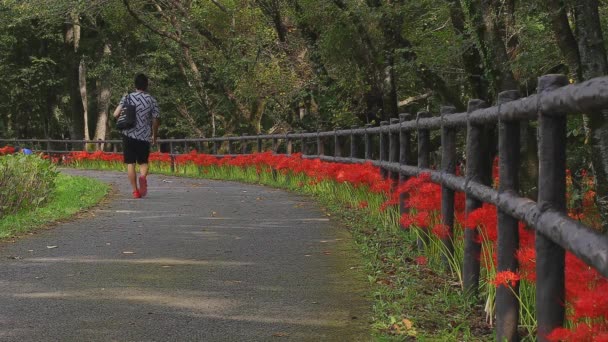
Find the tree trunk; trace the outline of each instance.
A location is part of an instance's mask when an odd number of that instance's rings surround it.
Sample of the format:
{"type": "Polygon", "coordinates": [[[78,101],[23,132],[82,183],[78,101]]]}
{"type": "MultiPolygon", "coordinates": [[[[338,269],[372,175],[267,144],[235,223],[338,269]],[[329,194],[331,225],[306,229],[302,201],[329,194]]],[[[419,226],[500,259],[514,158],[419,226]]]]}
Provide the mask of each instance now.
{"type": "MultiPolygon", "coordinates": [[[[106,72],[101,75],[97,82],[98,95],[97,99],[98,107],[98,112],[94,140],[105,140],[107,135],[109,112],[111,93],[111,76],[110,72],[106,72]]],[[[103,48],[103,58],[106,59],[110,57],[111,53],[111,46],[107,41],[103,48]]],[[[98,149],[103,150],[105,144],[97,144],[98,149]]]]}
{"type": "Polygon", "coordinates": [[[545,4],[547,8],[553,32],[558,46],[567,63],[570,73],[574,74],[575,79],[579,82],[582,78],[581,67],[581,63],[578,46],[568,20],[565,6],[562,0],[545,0],[545,4]]]}
{"type": "Polygon", "coordinates": [[[87,90],[86,77],[87,73],[86,70],[86,66],[82,58],[79,65],[79,88],[83,109],[84,134],[84,140],[90,140],[89,128],[88,121],[88,107],[87,90]]]}
{"type": "MultiPolygon", "coordinates": [[[[70,101],[71,112],[69,116],[71,120],[70,131],[71,138],[77,140],[82,140],[84,136],[84,129],[83,114],[84,110],[80,96],[79,85],[79,60],[76,54],[79,43],[79,30],[77,29],[78,25],[71,21],[66,25],[64,33],[64,43],[66,62],[67,84],[70,101]]],[[[70,15],[69,19],[71,20],[72,16],[70,15]]]]}
{"type": "MultiPolygon", "coordinates": [[[[577,26],[577,34],[581,63],[582,74],[584,79],[588,79],[608,74],[608,65],[598,10],[599,6],[598,0],[580,0],[576,2],[575,15],[577,26]]],[[[608,230],[608,111],[604,110],[596,113],[590,113],[588,122],[591,146],[591,158],[596,188],[596,201],[602,220],[604,230],[608,230]]]]}
{"type": "MultiPolygon", "coordinates": [[[[487,85],[484,75],[485,72],[481,56],[479,50],[472,44],[467,44],[462,54],[463,65],[467,73],[467,77],[471,88],[472,97],[483,100],[490,103],[488,96],[487,85]]],[[[465,16],[461,1],[457,0],[447,0],[450,8],[450,18],[455,31],[466,42],[471,41],[471,38],[465,22],[465,16]]]]}

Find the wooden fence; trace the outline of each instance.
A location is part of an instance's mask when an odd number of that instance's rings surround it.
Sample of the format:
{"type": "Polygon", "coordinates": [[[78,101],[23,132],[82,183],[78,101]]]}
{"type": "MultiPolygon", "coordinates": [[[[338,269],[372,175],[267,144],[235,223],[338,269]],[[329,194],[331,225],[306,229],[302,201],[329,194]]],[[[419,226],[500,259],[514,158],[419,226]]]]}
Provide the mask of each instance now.
{"type": "MultiPolygon", "coordinates": [[[[456,113],[454,107],[442,107],[438,117],[425,112],[418,113],[415,117],[406,114],[376,127],[353,128],[322,132],[195,139],[165,139],[158,142],[167,145],[172,155],[195,148],[199,151],[222,156],[264,151],[269,147],[276,153],[290,154],[297,150],[306,158],[318,158],[325,161],[348,163],[360,163],[371,162],[380,167],[382,174],[397,182],[422,173],[429,173],[433,182],[442,186],[442,221],[453,235],[454,223],[454,192],[458,191],[466,194],[466,212],[470,213],[484,203],[491,203],[498,208],[498,272],[509,270],[516,272],[519,266],[515,254],[519,243],[518,220],[536,230],[536,314],[538,325],[538,340],[545,341],[545,336],[555,328],[563,325],[565,313],[565,250],[571,252],[604,276],[608,276],[608,237],[568,217],[566,210],[566,126],[568,114],[593,113],[608,106],[608,76],[570,86],[564,75],[547,75],[539,78],[538,93],[520,100],[517,91],[509,91],[499,94],[497,105],[489,108],[482,100],[469,100],[467,113],[456,113]],[[538,151],[539,163],[538,202],[519,196],[520,138],[520,123],[534,120],[538,121],[538,151]],[[491,154],[488,149],[492,145],[487,130],[498,124],[499,190],[491,187],[491,154]],[[457,133],[466,132],[466,176],[456,176],[457,156],[457,133]],[[441,159],[438,170],[431,169],[431,133],[435,129],[441,133],[441,159]],[[411,151],[417,147],[417,160],[411,151]],[[333,149],[333,155],[327,155],[326,150],[333,149]],[[218,154],[221,145],[225,154],[218,154]]],[[[518,285],[511,290],[501,286],[496,293],[497,340],[516,341],[519,316],[518,285]]],[[[481,246],[475,229],[465,229],[465,244],[463,273],[465,291],[477,291],[479,282],[481,246]]],[[[65,153],[75,146],[80,149],[86,144],[119,144],[121,141],[0,140],[0,144],[18,144],[50,153],[65,153]],[[64,145],[64,150],[50,147],[64,145]]],[[[448,251],[453,251],[452,239],[448,237],[443,240],[448,251]]],[[[400,205],[402,210],[407,210],[402,197],[400,205]]]]}

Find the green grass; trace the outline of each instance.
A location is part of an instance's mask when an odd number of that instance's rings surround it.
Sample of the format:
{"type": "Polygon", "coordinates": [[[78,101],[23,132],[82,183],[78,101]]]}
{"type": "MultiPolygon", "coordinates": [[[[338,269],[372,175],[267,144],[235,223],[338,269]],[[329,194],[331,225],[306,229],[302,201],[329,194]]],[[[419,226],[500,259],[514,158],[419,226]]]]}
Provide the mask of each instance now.
{"type": "Polygon", "coordinates": [[[56,179],[56,187],[50,200],[44,205],[33,210],[23,210],[15,214],[6,216],[0,219],[0,238],[4,238],[25,233],[50,223],[68,218],[85,209],[95,205],[101,201],[108,192],[109,186],[99,181],[83,177],[70,176],[62,174],[59,174],[56,179]]]}

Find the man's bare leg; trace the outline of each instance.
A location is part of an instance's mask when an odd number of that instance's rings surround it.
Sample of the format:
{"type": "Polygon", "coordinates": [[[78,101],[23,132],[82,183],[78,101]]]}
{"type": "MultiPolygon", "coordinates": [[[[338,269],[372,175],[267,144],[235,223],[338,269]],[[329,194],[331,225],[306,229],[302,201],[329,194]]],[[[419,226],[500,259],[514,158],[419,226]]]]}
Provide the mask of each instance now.
{"type": "Polygon", "coordinates": [[[141,176],[146,177],[148,174],[148,168],[149,170],[148,164],[140,164],[139,168],[140,174],[141,176]]]}
{"type": "Polygon", "coordinates": [[[148,164],[140,164],[140,175],[139,179],[140,193],[142,197],[146,196],[147,194],[147,181],[146,177],[148,173],[148,164]]]}
{"type": "Polygon", "coordinates": [[[138,191],[137,183],[136,174],[135,164],[127,164],[128,174],[129,180],[131,184],[133,191],[134,192],[138,191]]]}

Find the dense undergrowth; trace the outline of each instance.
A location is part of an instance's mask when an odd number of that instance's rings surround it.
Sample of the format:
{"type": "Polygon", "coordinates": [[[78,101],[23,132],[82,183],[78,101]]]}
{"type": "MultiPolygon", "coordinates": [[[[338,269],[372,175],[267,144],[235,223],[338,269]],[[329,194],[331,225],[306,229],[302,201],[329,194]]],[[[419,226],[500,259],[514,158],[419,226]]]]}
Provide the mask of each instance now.
{"type": "Polygon", "coordinates": [[[69,176],[58,172],[54,163],[44,158],[34,155],[10,154],[15,150],[3,147],[0,151],[0,239],[25,233],[50,223],[68,218],[79,212],[100,202],[108,192],[109,188],[106,184],[89,178],[69,176]]]}
{"type": "MultiPolygon", "coordinates": [[[[521,268],[516,272],[496,272],[496,208],[486,205],[464,218],[464,194],[456,194],[456,223],[454,233],[450,237],[455,247],[453,254],[447,252],[441,239],[446,237],[446,228],[439,221],[440,187],[423,174],[396,187],[381,177],[378,169],[370,165],[348,165],[302,159],[298,154],[288,157],[266,153],[219,159],[213,156],[193,153],[178,156],[175,161],[175,173],[171,172],[169,155],[156,153],[151,156],[152,171],[160,173],[255,183],[288,189],[313,196],[348,222],[368,263],[368,278],[373,285],[374,311],[373,326],[375,334],[380,340],[491,340],[496,288],[501,285],[513,289],[518,283],[521,308],[519,325],[522,339],[534,340],[536,335],[535,302],[535,269],[534,232],[520,224],[520,246],[517,255],[521,268]],[[475,229],[479,234],[482,245],[482,274],[478,297],[465,296],[462,292],[463,229],[475,229]],[[400,193],[407,193],[409,211],[401,216],[396,205],[400,193]],[[409,228],[401,229],[400,224],[409,228]]],[[[550,340],[579,341],[606,341],[608,337],[608,298],[604,295],[608,289],[608,281],[568,252],[566,261],[567,327],[553,332],[550,340]]],[[[72,166],[99,169],[123,169],[120,155],[78,152],[64,160],[72,166]]],[[[569,214],[591,225],[598,222],[593,208],[588,202],[569,214]]],[[[583,198],[592,198],[589,188],[583,198]]]]}
{"type": "Polygon", "coordinates": [[[55,179],[57,175],[54,164],[47,160],[42,159],[36,156],[30,156],[22,154],[11,154],[0,156],[0,218],[7,215],[16,213],[21,210],[26,209],[34,209],[48,201],[55,187],[55,179]]]}

